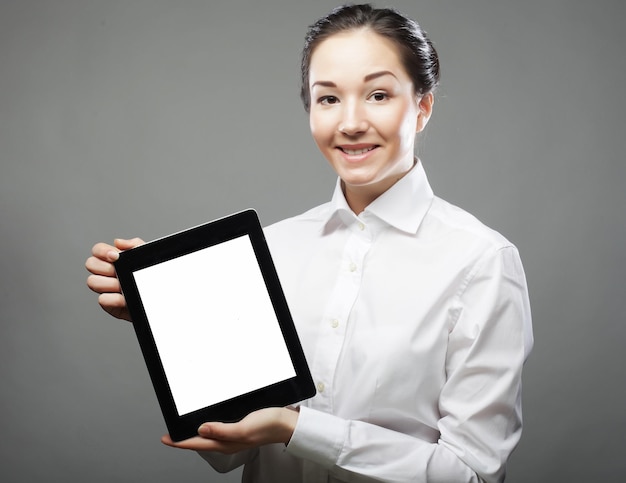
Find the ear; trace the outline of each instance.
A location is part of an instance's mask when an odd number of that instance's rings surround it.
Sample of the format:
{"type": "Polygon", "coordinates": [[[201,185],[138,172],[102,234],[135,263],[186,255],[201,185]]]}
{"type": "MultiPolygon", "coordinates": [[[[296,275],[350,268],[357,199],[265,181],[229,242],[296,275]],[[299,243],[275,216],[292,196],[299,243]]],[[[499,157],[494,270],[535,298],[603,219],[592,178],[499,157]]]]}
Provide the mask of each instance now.
{"type": "Polygon", "coordinates": [[[417,121],[417,125],[416,132],[418,133],[422,131],[426,126],[431,116],[434,102],[434,96],[432,92],[429,93],[421,97],[418,104],[419,112],[417,121]]]}

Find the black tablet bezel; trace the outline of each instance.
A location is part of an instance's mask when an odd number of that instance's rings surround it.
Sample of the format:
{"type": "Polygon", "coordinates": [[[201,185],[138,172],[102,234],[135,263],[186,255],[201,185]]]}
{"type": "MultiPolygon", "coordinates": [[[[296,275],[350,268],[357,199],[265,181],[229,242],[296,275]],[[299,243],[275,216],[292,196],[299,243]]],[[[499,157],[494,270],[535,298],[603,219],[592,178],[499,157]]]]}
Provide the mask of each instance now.
{"type": "MultiPolygon", "coordinates": [[[[252,411],[266,407],[287,406],[311,397],[315,394],[315,387],[268,247],[256,211],[249,209],[151,242],[121,253],[114,265],[148,371],[171,438],[175,441],[184,440],[197,435],[197,429],[204,421],[238,421],[252,411]],[[231,240],[245,235],[249,237],[278,322],[295,371],[295,377],[183,415],[178,414],[174,400],[141,298],[133,272],[231,240]]],[[[199,380],[199,384],[208,382],[199,380]]]]}

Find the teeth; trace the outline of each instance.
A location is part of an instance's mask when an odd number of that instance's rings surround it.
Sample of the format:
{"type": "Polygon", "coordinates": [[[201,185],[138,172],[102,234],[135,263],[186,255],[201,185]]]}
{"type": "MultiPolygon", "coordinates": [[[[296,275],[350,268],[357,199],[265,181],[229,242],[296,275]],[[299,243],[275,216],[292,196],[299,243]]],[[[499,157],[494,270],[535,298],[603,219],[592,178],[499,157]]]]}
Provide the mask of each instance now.
{"type": "Polygon", "coordinates": [[[365,153],[375,148],[373,146],[371,147],[355,150],[346,148],[342,148],[342,149],[346,154],[353,155],[359,155],[365,153]]]}

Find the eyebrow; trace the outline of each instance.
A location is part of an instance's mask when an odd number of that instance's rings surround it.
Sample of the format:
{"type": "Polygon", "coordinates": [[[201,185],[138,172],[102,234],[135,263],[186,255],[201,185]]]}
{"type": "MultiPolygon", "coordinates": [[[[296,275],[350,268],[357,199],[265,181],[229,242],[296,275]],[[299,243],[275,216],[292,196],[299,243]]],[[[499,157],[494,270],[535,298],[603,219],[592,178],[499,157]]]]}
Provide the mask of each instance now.
{"type": "MultiPolygon", "coordinates": [[[[366,75],[363,79],[365,83],[383,76],[389,75],[397,79],[397,78],[392,72],[387,70],[379,71],[366,75]]],[[[321,80],[313,83],[310,88],[317,86],[328,87],[337,87],[335,83],[331,81],[325,81],[321,80]]]]}

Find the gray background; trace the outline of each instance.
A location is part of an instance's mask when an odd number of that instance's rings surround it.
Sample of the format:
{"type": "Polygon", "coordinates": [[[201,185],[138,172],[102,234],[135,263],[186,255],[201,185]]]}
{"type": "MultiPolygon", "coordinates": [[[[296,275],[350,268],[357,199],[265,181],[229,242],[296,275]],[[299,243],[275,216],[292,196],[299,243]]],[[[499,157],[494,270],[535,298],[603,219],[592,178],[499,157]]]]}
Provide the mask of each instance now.
{"type": "MultiPolygon", "coordinates": [[[[310,139],[307,117],[298,100],[298,58],[306,26],[333,7],[335,2],[253,1],[64,1],[0,0],[0,222],[2,226],[0,300],[0,479],[9,482],[56,481],[124,482],[129,481],[238,481],[238,474],[219,476],[194,454],[163,447],[158,440],[165,428],[130,324],[106,317],[85,285],[84,261],[95,241],[137,235],[150,239],[248,207],[255,207],[266,225],[329,199],[336,178],[310,139]]],[[[434,114],[419,149],[434,189],[442,197],[462,206],[518,244],[531,289],[536,345],[525,371],[525,434],[509,466],[509,482],[617,482],[626,476],[625,319],[623,273],[626,263],[626,169],[624,159],[626,127],[624,2],[618,1],[403,1],[392,3],[424,24],[440,53],[444,75],[434,114]]]]}

